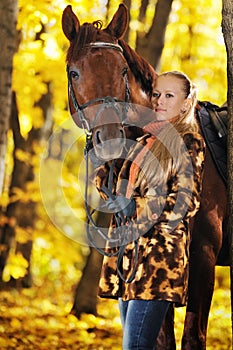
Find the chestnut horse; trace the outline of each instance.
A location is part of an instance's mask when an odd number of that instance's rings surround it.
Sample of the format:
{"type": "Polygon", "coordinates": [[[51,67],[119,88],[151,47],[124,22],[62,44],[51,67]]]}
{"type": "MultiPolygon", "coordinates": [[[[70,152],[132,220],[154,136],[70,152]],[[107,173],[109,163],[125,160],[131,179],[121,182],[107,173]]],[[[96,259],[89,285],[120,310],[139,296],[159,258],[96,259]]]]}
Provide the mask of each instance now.
{"type": "MultiPolygon", "coordinates": [[[[78,126],[83,127],[94,146],[96,156],[104,160],[117,158],[122,150],[121,145],[125,136],[124,120],[114,107],[116,102],[124,102],[150,107],[150,100],[152,92],[152,82],[156,74],[150,65],[123,41],[123,37],[128,25],[128,9],[121,4],[107,27],[103,29],[100,21],[81,25],[77,17],[73,12],[71,6],[67,6],[63,13],[62,22],[63,31],[70,43],[67,55],[67,68],[69,88],[69,106],[71,114],[78,126]],[[117,140],[109,152],[102,149],[105,141],[113,138],[117,140]],[[112,109],[111,115],[116,115],[109,125],[105,120],[109,114],[108,107],[112,109]],[[95,106],[95,113],[88,113],[87,106],[95,106]],[[104,113],[106,105],[108,112],[104,113]]],[[[208,318],[214,287],[215,269],[221,249],[226,238],[226,215],[227,197],[226,186],[218,173],[210,153],[207,147],[204,165],[204,171],[201,207],[192,223],[192,239],[190,257],[190,268],[189,291],[182,341],[182,350],[206,350],[206,338],[208,318]]],[[[172,308],[167,316],[157,342],[156,350],[176,349],[174,333],[173,310],[172,308]]],[[[135,132],[133,136],[134,140],[139,135],[135,132]]],[[[148,121],[145,117],[144,124],[148,121]]],[[[225,264],[221,260],[219,264],[225,264]]]]}

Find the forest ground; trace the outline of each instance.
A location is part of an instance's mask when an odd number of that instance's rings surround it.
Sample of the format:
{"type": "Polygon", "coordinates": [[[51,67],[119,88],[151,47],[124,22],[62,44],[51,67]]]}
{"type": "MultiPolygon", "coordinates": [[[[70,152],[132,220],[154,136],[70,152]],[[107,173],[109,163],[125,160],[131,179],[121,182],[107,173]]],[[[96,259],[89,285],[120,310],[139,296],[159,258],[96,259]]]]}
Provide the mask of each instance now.
{"type": "MultiPolygon", "coordinates": [[[[121,327],[117,302],[111,301],[100,300],[98,306],[99,317],[91,315],[83,315],[80,320],[70,314],[73,301],[73,291],[74,285],[65,284],[58,280],[52,282],[43,280],[43,283],[34,284],[31,288],[18,290],[14,289],[0,291],[0,349],[35,350],[80,350],[84,349],[101,350],[121,350],[121,327]]],[[[229,279],[229,268],[218,267],[216,274],[215,291],[212,303],[209,322],[207,348],[209,350],[231,350],[231,313],[229,279]]],[[[177,343],[177,350],[180,350],[180,342],[185,308],[177,308],[175,316],[175,327],[177,343]]]]}

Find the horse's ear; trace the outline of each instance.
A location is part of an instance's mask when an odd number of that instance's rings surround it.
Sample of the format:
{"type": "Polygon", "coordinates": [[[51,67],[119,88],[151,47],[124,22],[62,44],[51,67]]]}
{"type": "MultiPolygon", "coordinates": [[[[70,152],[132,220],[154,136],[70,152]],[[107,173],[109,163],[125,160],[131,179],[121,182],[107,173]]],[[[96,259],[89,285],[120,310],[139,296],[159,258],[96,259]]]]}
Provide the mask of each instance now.
{"type": "Polygon", "coordinates": [[[120,4],[117,10],[108,26],[106,27],[105,31],[109,33],[111,36],[115,36],[118,39],[124,38],[123,37],[127,29],[129,20],[128,14],[128,10],[126,6],[124,4],[120,4]]]}
{"type": "Polygon", "coordinates": [[[72,41],[74,39],[78,32],[80,27],[80,25],[79,21],[77,17],[72,10],[72,9],[71,5],[68,5],[63,12],[62,19],[62,28],[65,35],[68,39],[70,41],[72,41]]]}

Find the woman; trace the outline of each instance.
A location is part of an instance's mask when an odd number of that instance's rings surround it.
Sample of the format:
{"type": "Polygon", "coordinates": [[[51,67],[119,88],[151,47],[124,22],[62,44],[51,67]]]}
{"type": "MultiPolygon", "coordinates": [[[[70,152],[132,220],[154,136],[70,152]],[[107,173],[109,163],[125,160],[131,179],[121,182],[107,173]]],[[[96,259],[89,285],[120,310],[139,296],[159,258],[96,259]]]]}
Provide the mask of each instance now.
{"type": "Polygon", "coordinates": [[[160,74],[154,83],[152,100],[155,120],[144,127],[144,134],[130,151],[119,174],[116,189],[116,196],[111,196],[103,185],[101,191],[110,196],[106,202],[108,208],[116,214],[110,229],[111,237],[116,233],[116,226],[120,226],[123,236],[124,252],[120,261],[116,256],[106,257],[104,259],[99,287],[99,295],[103,297],[118,298],[123,328],[123,349],[154,349],[156,339],[169,305],[181,306],[186,304],[188,281],[188,266],[190,237],[189,222],[199,209],[204,155],[204,142],[198,131],[198,126],[194,117],[194,110],[196,103],[196,89],[187,76],[182,73],[174,71],[160,74]]]}

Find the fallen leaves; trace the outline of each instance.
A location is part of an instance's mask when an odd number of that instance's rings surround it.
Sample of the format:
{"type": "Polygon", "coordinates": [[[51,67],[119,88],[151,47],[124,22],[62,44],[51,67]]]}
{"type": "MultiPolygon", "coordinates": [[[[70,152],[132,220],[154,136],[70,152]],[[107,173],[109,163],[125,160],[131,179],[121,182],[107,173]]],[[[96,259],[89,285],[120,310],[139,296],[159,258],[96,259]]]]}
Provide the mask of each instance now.
{"type": "MultiPolygon", "coordinates": [[[[46,350],[50,349],[57,350],[73,349],[77,350],[88,349],[120,349],[121,335],[121,329],[120,320],[115,316],[116,321],[101,317],[96,317],[92,315],[83,315],[80,320],[66,311],[72,307],[72,294],[69,295],[70,300],[68,303],[64,302],[64,293],[68,293],[68,291],[54,289],[54,295],[49,295],[45,297],[45,285],[43,288],[33,287],[31,289],[2,291],[0,293],[0,349],[35,350],[46,350]]],[[[115,311],[117,314],[117,307],[115,311]]]]}
{"type": "MultiPolygon", "coordinates": [[[[101,350],[120,350],[122,333],[117,301],[100,299],[98,306],[99,316],[83,314],[80,320],[70,313],[73,301],[72,287],[64,284],[53,284],[48,280],[39,287],[35,286],[29,289],[23,289],[19,290],[13,289],[0,291],[0,349],[17,350],[101,350]]],[[[207,346],[208,350],[215,350],[217,349],[226,350],[231,348],[231,318],[230,297],[229,280],[226,282],[228,271],[216,271],[223,276],[223,284],[219,285],[217,283],[212,304],[208,329],[207,346]]],[[[182,332],[185,308],[177,308],[175,315],[175,319],[177,346],[177,350],[180,350],[180,341],[182,332]]]]}

